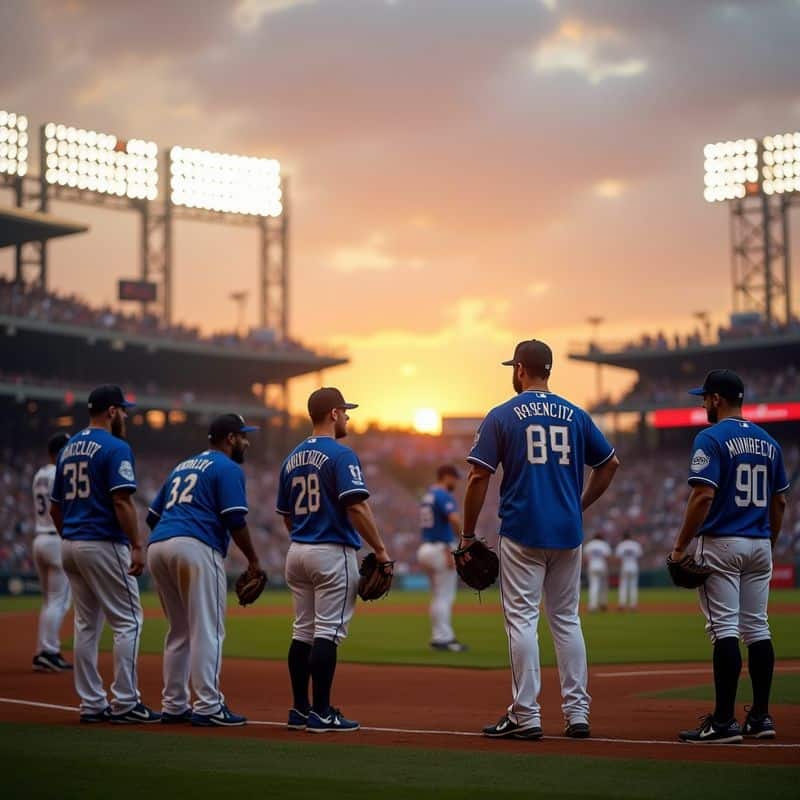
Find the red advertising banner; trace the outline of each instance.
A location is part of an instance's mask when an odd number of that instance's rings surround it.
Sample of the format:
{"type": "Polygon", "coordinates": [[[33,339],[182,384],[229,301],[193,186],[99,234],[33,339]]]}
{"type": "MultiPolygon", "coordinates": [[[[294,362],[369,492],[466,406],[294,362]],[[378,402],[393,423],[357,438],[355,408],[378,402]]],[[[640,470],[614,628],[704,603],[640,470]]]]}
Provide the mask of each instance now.
{"type": "MultiPolygon", "coordinates": [[[[652,426],[659,429],[681,427],[695,427],[707,424],[706,412],[701,406],[692,408],[660,409],[651,413],[652,426]]],[[[795,420],[800,420],[800,402],[768,403],[743,405],[743,412],[744,417],[755,422],[775,422],[795,420]]]]}
{"type": "Polygon", "coordinates": [[[770,584],[771,588],[791,588],[795,587],[796,568],[794,564],[774,564],[772,578],[770,584]]]}

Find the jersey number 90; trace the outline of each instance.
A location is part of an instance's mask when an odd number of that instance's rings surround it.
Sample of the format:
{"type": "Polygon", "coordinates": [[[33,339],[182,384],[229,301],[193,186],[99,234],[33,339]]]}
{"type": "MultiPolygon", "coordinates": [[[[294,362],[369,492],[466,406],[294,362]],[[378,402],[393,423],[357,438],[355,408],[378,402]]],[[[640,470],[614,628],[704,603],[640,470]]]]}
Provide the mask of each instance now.
{"type": "Polygon", "coordinates": [[[565,426],[552,426],[546,427],[536,424],[527,426],[526,432],[528,461],[532,464],[547,464],[551,453],[558,457],[557,464],[562,465],[570,465],[570,454],[572,449],[569,443],[569,428],[565,426]]]}
{"type": "Polygon", "coordinates": [[[736,488],[735,502],[738,507],[754,506],[759,507],[766,507],[768,500],[768,480],[767,467],[763,465],[739,464],[735,476],[736,488]]]}

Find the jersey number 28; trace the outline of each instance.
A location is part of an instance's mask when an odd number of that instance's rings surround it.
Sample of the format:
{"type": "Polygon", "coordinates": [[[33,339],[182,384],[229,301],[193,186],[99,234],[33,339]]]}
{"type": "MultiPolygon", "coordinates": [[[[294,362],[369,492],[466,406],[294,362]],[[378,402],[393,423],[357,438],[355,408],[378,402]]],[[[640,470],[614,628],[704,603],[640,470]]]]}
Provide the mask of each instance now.
{"type": "Polygon", "coordinates": [[[312,472],[305,476],[298,476],[293,478],[291,486],[292,491],[298,486],[300,490],[295,501],[294,512],[296,516],[303,516],[318,511],[320,507],[320,498],[319,479],[317,474],[312,472]]]}

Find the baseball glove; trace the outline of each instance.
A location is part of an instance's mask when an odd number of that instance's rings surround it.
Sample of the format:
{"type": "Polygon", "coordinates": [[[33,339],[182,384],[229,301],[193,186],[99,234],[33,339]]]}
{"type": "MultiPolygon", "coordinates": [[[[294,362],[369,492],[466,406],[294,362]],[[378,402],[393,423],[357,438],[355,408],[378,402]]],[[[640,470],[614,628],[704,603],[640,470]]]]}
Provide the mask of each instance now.
{"type": "Polygon", "coordinates": [[[666,559],[666,564],[672,580],[675,585],[679,587],[693,589],[703,585],[713,570],[706,566],[697,563],[694,559],[692,555],[688,554],[678,561],[673,560],[670,553],[666,559]]]}
{"type": "Polygon", "coordinates": [[[239,602],[240,606],[246,606],[255,602],[264,590],[268,580],[266,572],[260,569],[252,571],[248,569],[239,576],[235,584],[235,589],[239,602]]]}
{"type": "Polygon", "coordinates": [[[476,539],[466,546],[459,548],[453,552],[456,569],[463,582],[472,588],[481,591],[492,585],[497,579],[499,572],[499,559],[495,552],[489,548],[483,540],[476,539]]]}
{"type": "Polygon", "coordinates": [[[370,552],[364,557],[359,568],[360,577],[358,587],[358,596],[365,601],[376,600],[388,594],[391,587],[393,576],[393,561],[379,563],[374,553],[370,552]]]}

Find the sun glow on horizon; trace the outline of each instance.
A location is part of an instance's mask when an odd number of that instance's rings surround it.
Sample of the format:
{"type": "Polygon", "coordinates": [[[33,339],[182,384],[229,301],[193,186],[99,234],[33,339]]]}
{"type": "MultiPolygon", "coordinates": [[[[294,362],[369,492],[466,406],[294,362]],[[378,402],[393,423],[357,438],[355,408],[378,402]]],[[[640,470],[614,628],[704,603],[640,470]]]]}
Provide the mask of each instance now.
{"type": "Polygon", "coordinates": [[[441,416],[436,410],[429,408],[419,408],[414,413],[413,422],[414,430],[419,433],[434,434],[440,433],[441,429],[441,416]]]}

